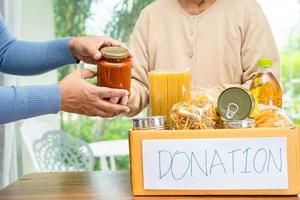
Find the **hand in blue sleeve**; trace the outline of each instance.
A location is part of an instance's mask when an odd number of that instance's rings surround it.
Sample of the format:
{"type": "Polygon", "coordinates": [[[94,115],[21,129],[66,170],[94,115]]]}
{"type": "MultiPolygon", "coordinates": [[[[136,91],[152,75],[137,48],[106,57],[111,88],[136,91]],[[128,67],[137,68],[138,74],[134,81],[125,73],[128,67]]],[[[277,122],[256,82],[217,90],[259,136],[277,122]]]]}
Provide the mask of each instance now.
{"type": "MultiPolygon", "coordinates": [[[[76,61],[72,55],[69,48],[69,39],[64,39],[43,43],[19,41],[14,38],[9,32],[6,27],[1,16],[0,17],[0,71],[8,74],[25,75],[31,75],[38,74],[49,71],[63,65],[74,63],[76,61]]],[[[0,87],[0,124],[41,115],[44,114],[57,113],[60,109],[61,96],[58,84],[54,85],[21,87],[0,87]]]]}
{"type": "MultiPolygon", "coordinates": [[[[59,110],[92,116],[111,117],[123,112],[128,112],[128,107],[121,105],[116,105],[104,101],[104,98],[116,97],[121,98],[128,96],[128,92],[123,90],[116,90],[105,88],[97,87],[85,81],[85,74],[88,73],[88,79],[96,75],[93,73],[82,70],[69,75],[65,80],[58,84],[39,86],[15,87],[0,87],[0,124],[6,123],[18,120],[46,114],[57,113],[59,110]]],[[[43,73],[57,68],[63,65],[75,63],[77,59],[92,64],[96,64],[101,57],[100,48],[107,45],[122,46],[122,44],[112,39],[105,37],[87,37],[69,38],[45,42],[34,42],[20,41],[13,37],[7,29],[1,16],[0,17],[0,72],[17,75],[33,75],[43,73]]]]}
{"type": "Polygon", "coordinates": [[[53,85],[38,86],[16,87],[13,86],[9,87],[0,87],[0,124],[2,124],[28,118],[37,116],[45,114],[56,113],[60,110],[60,91],[58,85],[53,85]]]}
{"type": "Polygon", "coordinates": [[[69,47],[69,38],[40,43],[36,42],[29,42],[16,40],[9,32],[3,21],[3,20],[0,16],[0,71],[5,73],[19,75],[33,75],[43,73],[67,64],[76,63],[76,59],[72,55],[71,51],[69,47]]]}

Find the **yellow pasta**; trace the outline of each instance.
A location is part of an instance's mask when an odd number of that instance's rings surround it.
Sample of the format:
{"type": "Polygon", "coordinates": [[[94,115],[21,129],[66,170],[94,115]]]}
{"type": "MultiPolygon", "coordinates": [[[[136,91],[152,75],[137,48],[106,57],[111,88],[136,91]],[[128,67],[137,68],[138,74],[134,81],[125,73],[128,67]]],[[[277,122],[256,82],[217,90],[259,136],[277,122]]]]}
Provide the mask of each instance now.
{"type": "Polygon", "coordinates": [[[256,127],[288,127],[293,126],[289,119],[282,110],[277,107],[273,106],[267,106],[260,104],[256,106],[256,107],[251,115],[251,117],[255,119],[256,121],[256,127]]]}
{"type": "Polygon", "coordinates": [[[166,72],[154,71],[149,73],[150,95],[150,99],[151,115],[153,116],[168,115],[173,105],[180,102],[190,100],[191,96],[190,75],[189,71],[179,72],[166,72]]]}

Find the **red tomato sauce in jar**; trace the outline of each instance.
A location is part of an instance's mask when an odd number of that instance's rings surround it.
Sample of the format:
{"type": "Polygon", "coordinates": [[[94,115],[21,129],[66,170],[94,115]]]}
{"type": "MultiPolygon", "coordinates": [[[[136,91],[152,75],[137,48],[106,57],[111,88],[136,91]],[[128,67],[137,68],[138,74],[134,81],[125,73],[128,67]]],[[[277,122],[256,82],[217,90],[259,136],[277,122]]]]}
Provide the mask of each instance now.
{"type": "Polygon", "coordinates": [[[131,58],[127,49],[120,47],[106,47],[102,49],[101,48],[102,57],[98,64],[97,71],[97,85],[103,87],[115,88],[120,89],[125,89],[129,91],[130,93],[131,81],[131,73],[132,63],[131,58]]]}

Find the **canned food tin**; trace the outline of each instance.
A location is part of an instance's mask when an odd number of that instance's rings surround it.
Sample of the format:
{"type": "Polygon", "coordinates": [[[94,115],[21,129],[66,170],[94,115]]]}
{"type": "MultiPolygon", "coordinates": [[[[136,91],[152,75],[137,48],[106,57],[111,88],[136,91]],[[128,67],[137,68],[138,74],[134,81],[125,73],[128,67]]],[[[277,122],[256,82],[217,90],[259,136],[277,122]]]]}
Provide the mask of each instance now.
{"type": "Polygon", "coordinates": [[[227,129],[236,129],[251,128],[255,128],[256,126],[256,121],[254,119],[248,118],[243,120],[229,121],[224,121],[223,124],[224,128],[227,129]]]}
{"type": "Polygon", "coordinates": [[[158,130],[162,130],[166,129],[165,123],[166,121],[166,117],[164,116],[157,116],[153,117],[137,118],[133,119],[133,130],[150,130],[154,129],[158,130]]]}
{"type": "Polygon", "coordinates": [[[218,110],[221,116],[226,120],[243,120],[245,119],[251,114],[255,107],[255,99],[251,92],[248,90],[244,88],[240,87],[232,87],[225,89],[220,95],[218,99],[218,110]]]}

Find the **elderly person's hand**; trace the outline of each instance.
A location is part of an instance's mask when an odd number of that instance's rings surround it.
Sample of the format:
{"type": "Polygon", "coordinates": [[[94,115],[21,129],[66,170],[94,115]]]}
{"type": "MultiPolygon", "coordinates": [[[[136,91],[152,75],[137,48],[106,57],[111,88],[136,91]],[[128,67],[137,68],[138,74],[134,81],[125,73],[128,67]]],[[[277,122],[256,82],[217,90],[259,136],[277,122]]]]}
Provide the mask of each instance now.
{"type": "Polygon", "coordinates": [[[112,117],[120,114],[129,112],[129,108],[123,105],[127,105],[128,95],[128,91],[119,89],[112,89],[103,87],[99,87],[89,83],[85,79],[94,77],[95,73],[89,70],[85,69],[83,70],[77,70],[65,77],[59,84],[61,92],[61,110],[63,111],[91,116],[108,117],[112,117]],[[112,99],[114,98],[121,99],[126,102],[121,102],[121,105],[112,103],[105,99],[112,99]]]}
{"type": "Polygon", "coordinates": [[[74,37],[70,39],[69,46],[72,53],[75,58],[89,64],[97,64],[97,61],[100,60],[100,59],[102,55],[101,54],[100,49],[107,46],[118,46],[122,47],[127,48],[125,45],[118,41],[108,37],[102,36],[86,36],[82,37],[74,37]]]}

